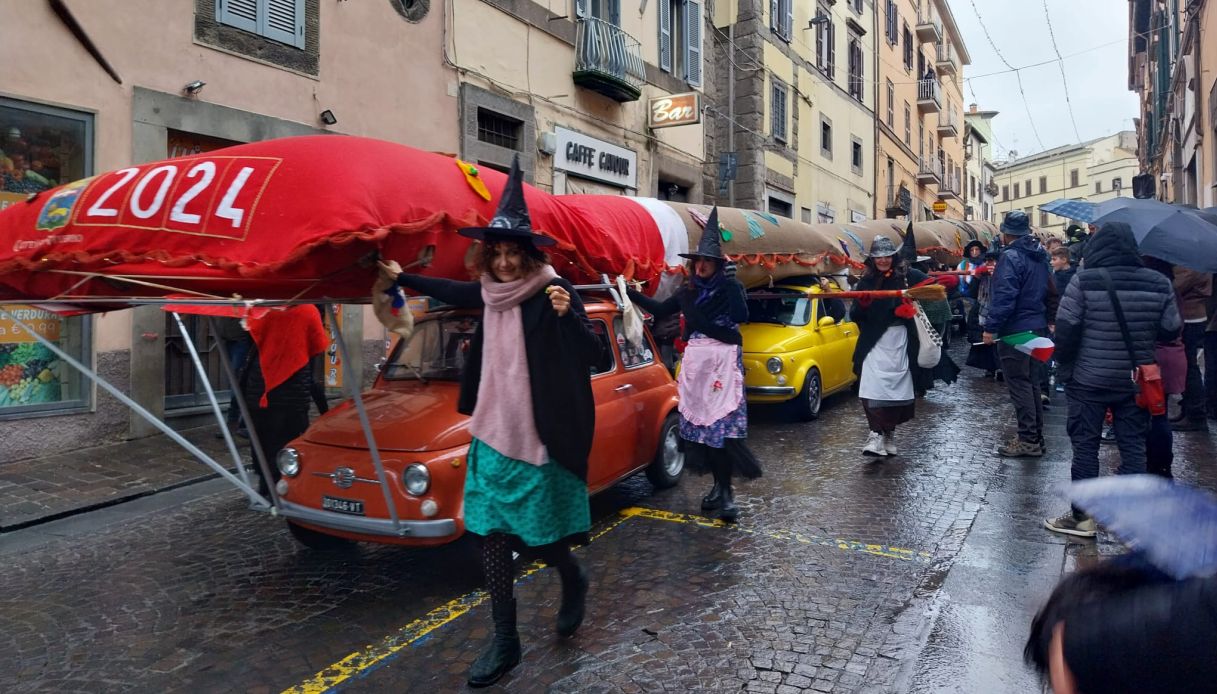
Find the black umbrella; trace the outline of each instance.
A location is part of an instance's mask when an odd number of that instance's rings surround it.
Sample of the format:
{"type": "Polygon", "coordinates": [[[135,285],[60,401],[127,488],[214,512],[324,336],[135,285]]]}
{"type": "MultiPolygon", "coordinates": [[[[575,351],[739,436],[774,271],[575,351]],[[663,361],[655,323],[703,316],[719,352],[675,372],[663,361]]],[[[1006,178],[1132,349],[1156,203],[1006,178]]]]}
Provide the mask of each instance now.
{"type": "Polygon", "coordinates": [[[1217,214],[1150,199],[1116,198],[1097,204],[1093,223],[1101,229],[1106,223],[1123,222],[1130,226],[1142,255],[1155,257],[1185,268],[1207,273],[1217,272],[1217,214]]]}

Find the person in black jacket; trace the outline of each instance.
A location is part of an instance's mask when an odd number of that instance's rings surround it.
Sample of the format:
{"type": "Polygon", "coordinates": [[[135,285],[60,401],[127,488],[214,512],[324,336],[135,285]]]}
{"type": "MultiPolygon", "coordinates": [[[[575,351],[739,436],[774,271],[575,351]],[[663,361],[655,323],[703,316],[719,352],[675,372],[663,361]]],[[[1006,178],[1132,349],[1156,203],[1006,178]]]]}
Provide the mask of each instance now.
{"type": "Polygon", "coordinates": [[[688,281],[671,297],[661,302],[631,289],[628,294],[632,301],[659,319],[678,313],[684,316],[684,333],[681,337],[687,342],[678,379],[680,399],[680,429],[686,452],[686,462],[691,471],[713,473],[714,485],[702,502],[702,509],[727,522],[734,522],[738,515],[732,483],[734,474],[753,479],[762,475],[759,463],[745,442],[747,434],[747,416],[742,357],[742,336],[737,325],[749,319],[743,284],[725,273],[726,258],[722,254],[719,240],[718,213],[715,207],[708,219],[696,252],[680,255],[693,261],[688,281]]]}
{"type": "MultiPolygon", "coordinates": [[[[1076,274],[1066,290],[1057,312],[1055,334],[1058,377],[1065,382],[1068,408],[1067,428],[1073,449],[1071,477],[1074,481],[1098,477],[1100,437],[1106,412],[1111,409],[1121,461],[1120,475],[1146,472],[1146,438],[1150,425],[1150,414],[1136,404],[1132,372],[1137,366],[1155,363],[1155,344],[1173,341],[1183,327],[1171,282],[1163,275],[1144,266],[1130,227],[1122,223],[1105,224],[1087,243],[1085,267],[1076,274]],[[1109,290],[1117,296],[1128,330],[1134,354],[1130,356],[1109,290]]],[[[1096,523],[1076,508],[1043,523],[1051,531],[1083,537],[1095,537],[1096,523]]]]}
{"type": "Polygon", "coordinates": [[[589,578],[570,552],[572,543],[586,543],[590,520],[587,487],[587,464],[595,429],[595,407],[590,380],[592,366],[600,362],[604,347],[570,282],[558,277],[541,248],[555,244],[552,238],[533,232],[524,200],[521,169],[514,162],[498,211],[488,227],[461,229],[461,234],[481,241],[478,281],[461,282],[402,273],[396,261],[381,263],[382,272],[400,285],[455,306],[483,309],[461,376],[458,412],[472,416],[464,495],[464,518],[467,531],[482,537],[483,566],[494,619],[494,639],[472,665],[467,683],[473,687],[490,686],[519,663],[521,654],[513,589],[514,578],[513,549],[537,555],[560,572],[562,592],[556,630],[561,637],[573,636],[583,620],[589,578]]]}
{"type": "MultiPolygon", "coordinates": [[[[932,374],[916,365],[920,339],[913,321],[915,307],[899,299],[858,299],[851,315],[859,327],[859,337],[853,354],[853,371],[859,378],[859,394],[871,433],[861,452],[868,456],[894,456],[899,453],[894,437],[897,426],[913,419],[915,414],[915,395],[932,381],[932,374]]],[[[855,287],[856,291],[903,290],[928,279],[923,273],[908,266],[891,241],[882,235],[873,240],[866,262],[867,270],[855,287]]]]}

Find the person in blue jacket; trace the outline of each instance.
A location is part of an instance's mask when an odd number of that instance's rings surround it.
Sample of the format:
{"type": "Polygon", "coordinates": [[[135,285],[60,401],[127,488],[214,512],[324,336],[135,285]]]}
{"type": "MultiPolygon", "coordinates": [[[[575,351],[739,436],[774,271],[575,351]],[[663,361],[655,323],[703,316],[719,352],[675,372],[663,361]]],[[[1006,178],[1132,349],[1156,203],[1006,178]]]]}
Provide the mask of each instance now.
{"type": "Polygon", "coordinates": [[[1004,457],[1039,457],[1043,455],[1043,411],[1039,369],[1044,367],[999,338],[1029,331],[1043,336],[1048,330],[1048,316],[1055,316],[1058,297],[1051,273],[1048,254],[1030,230],[1029,219],[1024,212],[1016,210],[1007,214],[1001,226],[1004,248],[992,277],[991,302],[984,325],[983,342],[987,345],[997,343],[1000,363],[1016,414],[1018,433],[1008,441],[998,446],[997,453],[1004,457]]]}

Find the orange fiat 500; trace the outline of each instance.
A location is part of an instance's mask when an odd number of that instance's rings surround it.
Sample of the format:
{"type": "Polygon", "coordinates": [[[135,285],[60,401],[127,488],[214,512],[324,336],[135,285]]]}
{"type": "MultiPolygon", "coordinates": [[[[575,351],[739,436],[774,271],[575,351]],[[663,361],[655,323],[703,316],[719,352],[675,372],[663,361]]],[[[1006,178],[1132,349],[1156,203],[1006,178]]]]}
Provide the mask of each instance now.
{"type": "MultiPolygon", "coordinates": [[[[469,442],[468,417],[457,413],[460,374],[480,317],[475,311],[440,310],[421,316],[410,339],[398,341],[372,387],[362,395],[388,483],[383,487],[372,460],[355,406],[349,400],[315,421],[305,433],[277,454],[277,463],[283,478],[276,487],[293,536],[309,547],[327,547],[353,540],[427,547],[451,542],[463,535],[463,488],[469,442]],[[390,498],[398,516],[395,524],[388,508],[390,498]]],[[[591,381],[596,405],[596,428],[588,469],[588,491],[596,493],[643,469],[657,488],[677,484],[685,460],[678,443],[677,387],[658,358],[653,338],[644,331],[643,344],[631,344],[626,337],[619,308],[607,301],[588,299],[585,305],[594,328],[610,347],[592,371],[591,381]]]]}

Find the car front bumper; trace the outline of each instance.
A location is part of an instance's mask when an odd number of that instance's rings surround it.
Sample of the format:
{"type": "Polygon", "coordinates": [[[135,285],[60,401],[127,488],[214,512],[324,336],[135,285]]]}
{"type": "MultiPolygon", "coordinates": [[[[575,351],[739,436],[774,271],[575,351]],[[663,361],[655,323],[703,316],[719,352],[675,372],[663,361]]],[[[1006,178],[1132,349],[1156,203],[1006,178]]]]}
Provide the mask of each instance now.
{"type": "Polygon", "coordinates": [[[346,532],[389,537],[416,538],[443,538],[457,535],[457,522],[453,518],[428,520],[399,520],[396,527],[391,519],[373,518],[347,515],[317,509],[282,500],[280,514],[287,518],[311,525],[346,532]]]}

